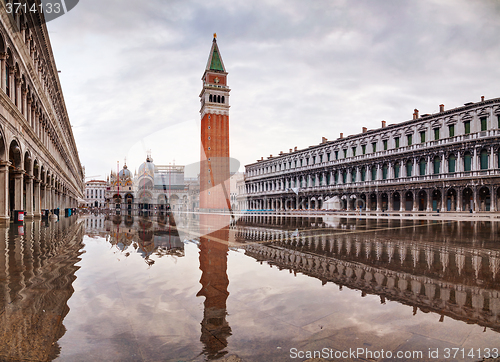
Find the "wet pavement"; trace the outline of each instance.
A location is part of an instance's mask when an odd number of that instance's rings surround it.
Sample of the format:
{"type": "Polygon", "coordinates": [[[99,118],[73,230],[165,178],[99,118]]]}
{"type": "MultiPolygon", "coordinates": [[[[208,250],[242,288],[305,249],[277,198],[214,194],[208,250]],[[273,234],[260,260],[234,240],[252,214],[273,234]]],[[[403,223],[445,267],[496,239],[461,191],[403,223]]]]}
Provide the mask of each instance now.
{"type": "Polygon", "coordinates": [[[244,216],[235,221],[226,216],[185,214],[169,217],[93,216],[63,218],[57,222],[26,222],[23,227],[0,228],[0,360],[119,361],[203,361],[207,360],[242,361],[302,361],[321,356],[327,360],[432,361],[477,361],[500,353],[500,223],[487,221],[451,221],[282,216],[244,216]]]}

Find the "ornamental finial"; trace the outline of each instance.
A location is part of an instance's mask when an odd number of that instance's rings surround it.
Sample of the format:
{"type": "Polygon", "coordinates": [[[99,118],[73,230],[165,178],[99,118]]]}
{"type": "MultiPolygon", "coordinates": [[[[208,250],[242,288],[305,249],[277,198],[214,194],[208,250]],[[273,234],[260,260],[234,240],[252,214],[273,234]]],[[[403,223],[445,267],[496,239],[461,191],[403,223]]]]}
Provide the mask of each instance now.
{"type": "Polygon", "coordinates": [[[213,35],[215,40],[217,38],[217,34],[215,33],[213,35]]]}

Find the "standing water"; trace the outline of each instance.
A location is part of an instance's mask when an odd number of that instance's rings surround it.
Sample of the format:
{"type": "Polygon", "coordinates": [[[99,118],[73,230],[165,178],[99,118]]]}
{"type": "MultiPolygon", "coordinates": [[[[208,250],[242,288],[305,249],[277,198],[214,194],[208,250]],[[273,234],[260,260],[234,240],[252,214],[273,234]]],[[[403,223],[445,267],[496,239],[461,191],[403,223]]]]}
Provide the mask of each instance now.
{"type": "Polygon", "coordinates": [[[500,222],[462,221],[380,220],[327,217],[242,216],[237,222],[228,221],[217,226],[214,216],[187,214],[173,217],[96,216],[63,218],[57,222],[36,221],[0,229],[0,360],[61,361],[199,361],[209,360],[284,361],[322,357],[328,360],[475,361],[499,356],[500,336],[500,222]]]}

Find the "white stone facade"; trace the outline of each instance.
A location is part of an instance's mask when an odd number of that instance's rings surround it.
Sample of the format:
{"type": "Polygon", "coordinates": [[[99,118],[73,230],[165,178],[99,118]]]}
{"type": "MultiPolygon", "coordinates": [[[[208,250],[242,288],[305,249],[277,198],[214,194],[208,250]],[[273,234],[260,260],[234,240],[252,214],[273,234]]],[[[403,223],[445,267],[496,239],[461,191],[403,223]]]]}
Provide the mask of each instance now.
{"type": "Polygon", "coordinates": [[[104,208],[106,205],[106,190],[107,186],[106,181],[102,180],[93,180],[86,182],[86,187],[84,192],[86,204],[87,208],[104,208]]]}
{"type": "Polygon", "coordinates": [[[67,112],[46,26],[39,23],[44,16],[38,13],[14,14],[7,13],[4,5],[0,5],[0,221],[8,222],[15,210],[24,211],[27,218],[40,217],[44,209],[51,210],[78,207],[78,201],[83,201],[84,177],[67,112]]]}
{"type": "Polygon", "coordinates": [[[323,209],[335,204],[325,202],[336,197],[342,210],[389,211],[498,211],[500,206],[500,98],[465,104],[467,105],[446,111],[443,105],[439,113],[419,117],[416,109],[413,120],[386,126],[373,130],[364,129],[362,133],[331,141],[324,139],[321,144],[301,150],[296,150],[247,165],[245,176],[245,192],[242,209],[265,210],[323,209]]]}

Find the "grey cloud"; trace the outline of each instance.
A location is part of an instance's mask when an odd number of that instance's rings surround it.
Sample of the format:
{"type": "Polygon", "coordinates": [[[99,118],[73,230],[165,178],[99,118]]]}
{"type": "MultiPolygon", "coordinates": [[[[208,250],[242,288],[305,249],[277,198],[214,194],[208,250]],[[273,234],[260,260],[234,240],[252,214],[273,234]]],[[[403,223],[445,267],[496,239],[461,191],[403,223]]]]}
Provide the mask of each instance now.
{"type": "MultiPolygon", "coordinates": [[[[134,142],[155,130],[199,117],[199,92],[213,32],[217,32],[222,56],[228,72],[231,91],[231,154],[244,164],[295,146],[306,147],[320,141],[321,135],[333,140],[340,133],[358,133],[362,126],[377,128],[383,118],[391,124],[409,119],[415,106],[425,113],[434,112],[442,101],[448,107],[455,107],[484,95],[488,97],[500,96],[493,80],[499,77],[498,61],[500,54],[498,43],[500,6],[496,1],[321,1],[308,2],[300,1],[150,1],[139,3],[126,0],[101,2],[85,0],[67,15],[49,23],[56,61],[63,70],[61,78],[72,123],[86,127],[74,129],[88,173],[97,174],[109,170],[91,172],[92,167],[100,168],[107,162],[112,166],[123,157],[123,144],[134,142]],[[98,152],[94,151],[99,144],[106,145],[98,152]]],[[[187,146],[179,141],[179,160],[187,146]]],[[[170,142],[178,142],[179,137],[172,135],[170,142]]],[[[199,145],[189,145],[190,149],[199,149],[199,145]]],[[[197,160],[179,161],[189,163],[197,160]]]]}

